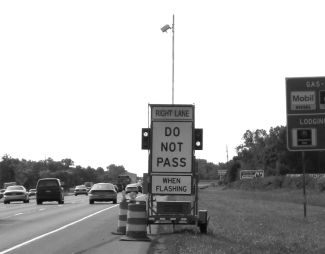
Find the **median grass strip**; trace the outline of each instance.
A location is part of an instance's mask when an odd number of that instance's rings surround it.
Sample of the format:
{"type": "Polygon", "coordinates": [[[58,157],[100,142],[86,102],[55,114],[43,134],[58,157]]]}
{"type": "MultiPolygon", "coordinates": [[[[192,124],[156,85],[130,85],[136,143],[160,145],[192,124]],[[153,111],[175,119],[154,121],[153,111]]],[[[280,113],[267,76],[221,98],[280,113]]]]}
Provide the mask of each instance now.
{"type": "Polygon", "coordinates": [[[312,200],[312,205],[308,203],[307,210],[307,219],[303,217],[302,195],[301,191],[278,190],[268,191],[247,191],[217,188],[210,188],[199,191],[200,202],[199,203],[200,209],[207,209],[210,217],[210,221],[207,235],[199,233],[198,227],[188,226],[176,226],[176,230],[173,234],[169,228],[169,233],[162,233],[161,237],[167,249],[165,253],[171,253],[175,254],[184,253],[188,254],[195,253],[282,253],[325,253],[325,197],[324,193],[309,193],[308,201],[312,200]]]}

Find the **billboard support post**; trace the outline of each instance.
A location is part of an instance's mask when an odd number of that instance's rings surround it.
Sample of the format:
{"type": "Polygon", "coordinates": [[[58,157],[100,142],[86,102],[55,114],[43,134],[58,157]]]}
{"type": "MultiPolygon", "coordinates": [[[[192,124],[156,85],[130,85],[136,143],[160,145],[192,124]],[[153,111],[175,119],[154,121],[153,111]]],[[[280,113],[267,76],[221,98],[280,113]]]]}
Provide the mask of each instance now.
{"type": "Polygon", "coordinates": [[[306,186],[305,171],[306,171],[305,166],[305,151],[302,151],[302,161],[303,177],[303,201],[304,205],[303,203],[304,209],[304,218],[306,218],[307,214],[307,205],[306,190],[306,186]]]}

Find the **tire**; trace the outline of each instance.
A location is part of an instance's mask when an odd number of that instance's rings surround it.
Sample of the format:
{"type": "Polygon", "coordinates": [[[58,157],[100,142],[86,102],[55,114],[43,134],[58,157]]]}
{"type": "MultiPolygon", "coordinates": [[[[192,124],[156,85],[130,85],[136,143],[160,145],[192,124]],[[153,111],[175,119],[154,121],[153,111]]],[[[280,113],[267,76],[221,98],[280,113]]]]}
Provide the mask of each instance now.
{"type": "Polygon", "coordinates": [[[89,204],[94,204],[94,202],[95,201],[91,200],[90,199],[89,204]]]}
{"type": "Polygon", "coordinates": [[[4,201],[4,204],[8,204],[8,201],[4,201]]]}
{"type": "Polygon", "coordinates": [[[42,205],[42,201],[38,200],[37,201],[37,205],[42,205]]]}
{"type": "Polygon", "coordinates": [[[113,199],[113,204],[116,204],[117,202],[116,198],[114,201],[113,199]]]}
{"type": "Polygon", "coordinates": [[[200,232],[203,234],[207,234],[207,223],[202,224],[204,223],[200,224],[199,228],[200,226],[200,232]]]}

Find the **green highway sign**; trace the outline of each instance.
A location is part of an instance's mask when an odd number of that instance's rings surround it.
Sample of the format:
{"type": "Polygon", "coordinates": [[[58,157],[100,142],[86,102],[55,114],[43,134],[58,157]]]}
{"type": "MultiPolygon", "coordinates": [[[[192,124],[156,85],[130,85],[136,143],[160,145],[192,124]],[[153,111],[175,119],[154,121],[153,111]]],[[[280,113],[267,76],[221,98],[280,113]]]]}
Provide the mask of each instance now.
{"type": "Polygon", "coordinates": [[[304,77],[302,78],[286,78],[286,99],[287,121],[287,146],[289,151],[316,151],[325,150],[325,77],[304,77]]]}

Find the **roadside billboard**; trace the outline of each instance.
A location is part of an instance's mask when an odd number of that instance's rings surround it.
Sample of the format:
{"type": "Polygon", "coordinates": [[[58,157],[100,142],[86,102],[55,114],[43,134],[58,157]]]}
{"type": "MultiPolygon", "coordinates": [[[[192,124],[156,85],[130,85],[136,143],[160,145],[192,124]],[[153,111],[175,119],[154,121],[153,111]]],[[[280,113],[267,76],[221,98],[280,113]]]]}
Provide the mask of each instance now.
{"type": "Polygon", "coordinates": [[[241,170],[240,173],[240,178],[241,180],[244,179],[262,178],[264,177],[264,170],[241,170]]]}
{"type": "Polygon", "coordinates": [[[325,77],[306,77],[302,78],[286,78],[287,127],[287,146],[289,151],[316,151],[325,150],[325,77]]]}

